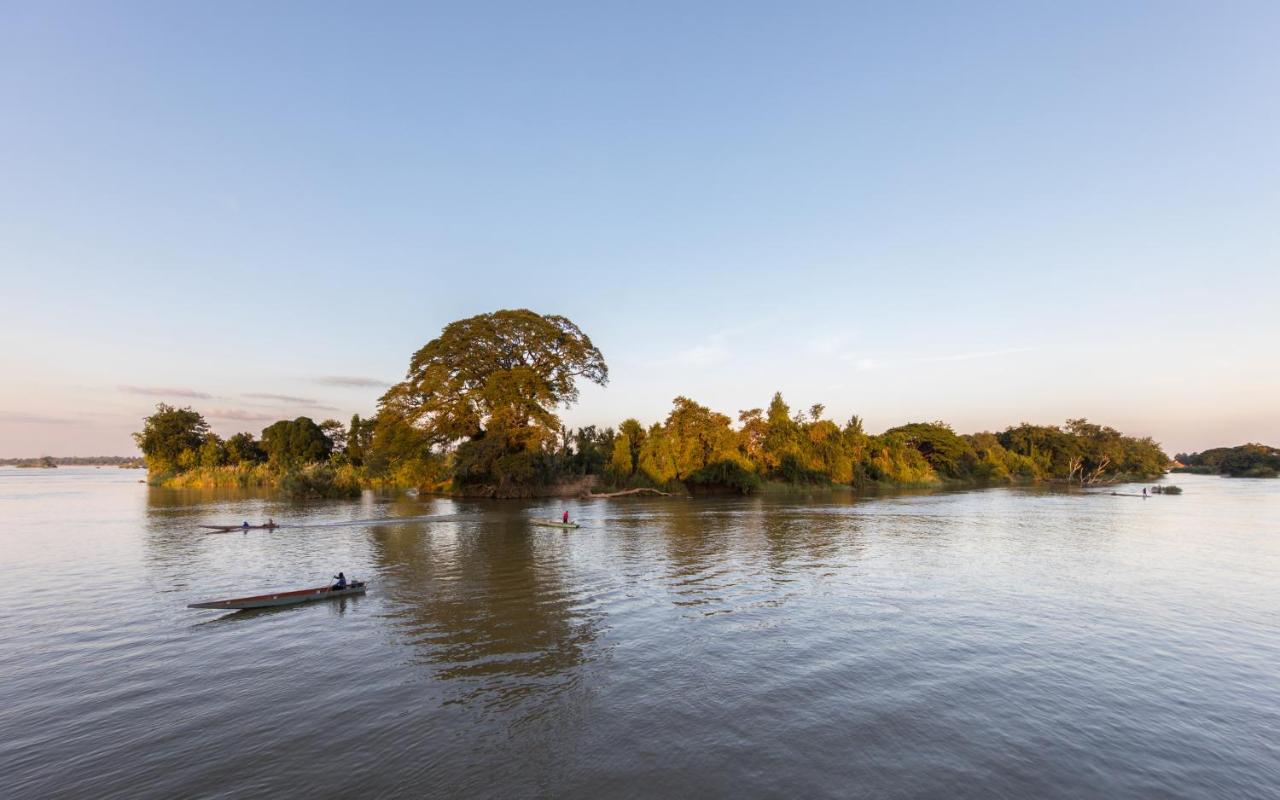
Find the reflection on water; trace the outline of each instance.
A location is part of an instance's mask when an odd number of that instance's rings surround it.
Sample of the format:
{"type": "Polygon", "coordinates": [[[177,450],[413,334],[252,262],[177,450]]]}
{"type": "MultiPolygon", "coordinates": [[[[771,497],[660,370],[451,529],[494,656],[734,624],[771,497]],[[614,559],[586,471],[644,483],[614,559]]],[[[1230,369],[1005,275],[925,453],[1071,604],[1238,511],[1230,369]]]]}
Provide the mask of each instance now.
{"type": "Polygon", "coordinates": [[[9,580],[0,586],[0,772],[12,797],[243,795],[353,792],[376,796],[471,795],[489,796],[1264,797],[1280,782],[1274,732],[1280,729],[1280,596],[1280,483],[1179,476],[1187,494],[1147,500],[1032,490],[812,497],[569,501],[567,508],[584,526],[575,531],[530,527],[530,517],[559,516],[563,504],[366,496],[358,501],[292,503],[258,492],[150,491],[131,471],[62,469],[41,475],[0,469],[0,551],[9,580]],[[291,607],[232,613],[188,610],[186,602],[323,584],[338,570],[369,581],[369,594],[291,607]],[[207,536],[197,526],[271,517],[281,528],[207,536]]]}
{"type": "Polygon", "coordinates": [[[432,666],[433,677],[457,682],[458,702],[478,701],[509,707],[530,695],[572,688],[576,680],[575,669],[590,657],[584,650],[595,638],[593,615],[580,606],[585,587],[569,585],[564,581],[570,541],[564,536],[533,531],[520,514],[498,512],[488,515],[474,507],[458,519],[444,520],[425,531],[421,525],[382,524],[371,527],[375,557],[389,608],[386,615],[402,641],[416,648],[415,662],[432,666]]]}

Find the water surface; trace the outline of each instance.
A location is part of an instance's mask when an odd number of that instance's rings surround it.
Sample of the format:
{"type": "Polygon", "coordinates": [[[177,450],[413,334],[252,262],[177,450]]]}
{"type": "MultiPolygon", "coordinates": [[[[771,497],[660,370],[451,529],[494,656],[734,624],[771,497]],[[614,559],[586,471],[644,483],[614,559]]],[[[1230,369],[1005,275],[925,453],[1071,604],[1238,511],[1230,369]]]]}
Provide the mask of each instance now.
{"type": "Polygon", "coordinates": [[[1148,499],[1004,489],[857,499],[849,495],[746,499],[573,501],[563,504],[392,498],[296,504],[247,495],[148,490],[134,470],[0,470],[0,772],[9,797],[241,797],[361,791],[363,796],[590,797],[1276,797],[1280,789],[1280,482],[1176,475],[1186,494],[1148,499]],[[279,610],[229,613],[186,609],[189,602],[322,584],[339,569],[370,582],[369,595],[279,610]],[[195,526],[271,516],[287,528],[207,536],[195,526]],[[566,506],[584,527],[575,531],[530,527],[528,518],[555,516],[566,506]]]}

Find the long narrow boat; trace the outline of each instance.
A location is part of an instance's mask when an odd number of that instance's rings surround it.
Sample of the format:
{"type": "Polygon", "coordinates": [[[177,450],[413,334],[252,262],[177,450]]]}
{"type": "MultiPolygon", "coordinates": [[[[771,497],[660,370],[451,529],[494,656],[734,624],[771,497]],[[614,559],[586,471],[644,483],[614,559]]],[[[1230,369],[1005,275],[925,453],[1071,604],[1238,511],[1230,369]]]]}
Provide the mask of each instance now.
{"type": "Polygon", "coordinates": [[[535,519],[531,521],[532,525],[566,529],[576,529],[581,526],[575,522],[565,523],[557,520],[535,519]]]}
{"type": "Polygon", "coordinates": [[[366,590],[365,582],[353,581],[345,589],[334,589],[328,586],[232,599],[200,602],[189,604],[188,608],[207,609],[254,609],[290,605],[330,599],[355,594],[364,594],[366,590]]]}
{"type": "Polygon", "coordinates": [[[215,531],[216,532],[229,532],[237,530],[257,530],[261,529],[272,530],[281,527],[279,524],[271,523],[256,525],[201,525],[197,527],[215,531]]]}

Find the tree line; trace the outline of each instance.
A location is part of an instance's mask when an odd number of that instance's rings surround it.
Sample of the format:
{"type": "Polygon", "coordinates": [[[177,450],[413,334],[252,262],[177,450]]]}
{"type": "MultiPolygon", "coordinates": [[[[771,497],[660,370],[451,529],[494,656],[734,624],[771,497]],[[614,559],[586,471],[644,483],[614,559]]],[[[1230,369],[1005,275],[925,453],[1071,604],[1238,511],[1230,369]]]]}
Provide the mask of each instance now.
{"type": "Polygon", "coordinates": [[[0,466],[31,467],[84,466],[113,466],[125,468],[132,468],[144,466],[143,461],[136,457],[112,456],[42,456],[38,457],[6,458],[0,460],[0,466]]]}
{"type": "Polygon", "coordinates": [[[1254,443],[1250,443],[1239,446],[1215,448],[1196,453],[1178,453],[1174,459],[1183,466],[1176,467],[1171,471],[1205,474],[1219,474],[1231,477],[1257,477],[1272,478],[1280,476],[1280,448],[1254,443]]]}
{"type": "Polygon", "coordinates": [[[556,483],[589,475],[614,488],[650,487],[667,490],[753,492],[766,483],[813,486],[885,486],[1056,481],[1091,484],[1129,476],[1145,478],[1161,475],[1169,460],[1156,442],[1075,418],[1062,426],[1022,424],[1002,431],[960,435],[944,422],[915,422],[870,435],[857,415],[840,424],[828,418],[821,404],[794,411],[777,392],[766,406],[742,410],[734,418],[679,395],[664,419],[647,425],[629,418],[615,427],[566,429],[556,412],[576,402],[580,380],[606,385],[609,371],[599,350],[570,319],[521,309],[500,311],[454,322],[412,356],[405,380],[388,389],[369,418],[354,416],[349,424],[300,418],[273,423],[256,440],[249,432],[219,439],[196,410],[160,405],[135,436],[155,481],[182,484],[182,475],[222,471],[264,481],[293,482],[304,493],[352,492],[363,486],[407,486],[472,495],[519,496],[542,493],[556,483]]]}

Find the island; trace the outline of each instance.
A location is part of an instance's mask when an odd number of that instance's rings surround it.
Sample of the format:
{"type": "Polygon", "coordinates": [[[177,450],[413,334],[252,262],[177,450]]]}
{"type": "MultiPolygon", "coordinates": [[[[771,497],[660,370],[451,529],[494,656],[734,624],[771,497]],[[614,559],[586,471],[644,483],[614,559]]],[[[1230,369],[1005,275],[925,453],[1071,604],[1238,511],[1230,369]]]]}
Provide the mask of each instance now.
{"type": "Polygon", "coordinates": [[[1274,478],[1280,475],[1280,448],[1256,443],[1248,443],[1239,446],[1214,448],[1197,453],[1180,453],[1175,456],[1176,466],[1172,468],[1172,472],[1200,474],[1213,474],[1237,478],[1274,478]]]}
{"type": "Polygon", "coordinates": [[[369,417],[353,416],[349,423],[303,417],[275,422],[259,433],[241,432],[224,439],[213,432],[199,411],[160,403],[135,436],[153,485],[184,488],[235,486],[277,488],[292,496],[352,496],[367,488],[400,488],[465,496],[514,497],[620,494],[635,490],[690,494],[843,488],[859,491],[904,487],[969,486],[1048,482],[1085,486],[1161,476],[1171,461],[1157,444],[1078,417],[1060,425],[1019,424],[997,432],[957,433],[944,421],[910,422],[873,435],[856,415],[841,423],[828,418],[821,403],[794,410],[778,391],[765,406],[739,410],[735,418],[680,395],[665,418],[648,424],[629,418],[612,427],[565,428],[557,412],[579,400],[579,382],[606,385],[609,374],[603,355],[581,328],[565,317],[518,309],[502,310],[453,322],[411,356],[405,380],[388,388],[369,417]]]}

